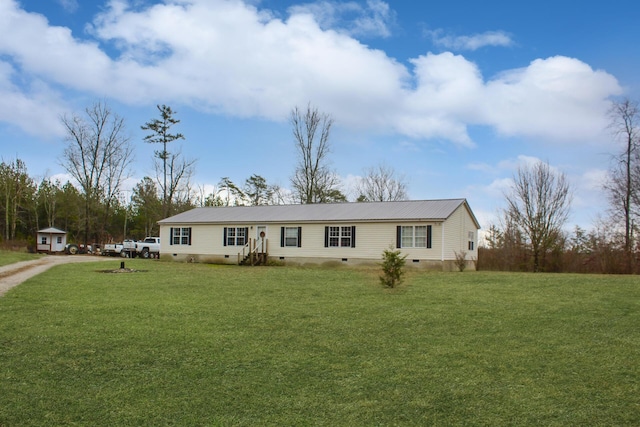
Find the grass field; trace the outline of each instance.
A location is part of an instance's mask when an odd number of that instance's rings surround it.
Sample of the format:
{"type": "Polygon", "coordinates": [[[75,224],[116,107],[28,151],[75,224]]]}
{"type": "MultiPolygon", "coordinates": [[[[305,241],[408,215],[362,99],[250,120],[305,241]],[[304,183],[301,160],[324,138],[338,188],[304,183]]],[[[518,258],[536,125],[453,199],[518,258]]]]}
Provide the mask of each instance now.
{"type": "Polygon", "coordinates": [[[55,268],[9,291],[0,302],[0,426],[84,425],[93,426],[166,425],[258,426],[525,425],[567,426],[572,425],[640,425],[640,287],[638,276],[611,276],[489,273],[410,273],[401,289],[383,290],[374,271],[334,268],[237,267],[127,260],[127,267],[146,271],[129,274],[103,273],[99,269],[119,267],[119,258],[112,263],[63,265],[55,268]]]}
{"type": "Polygon", "coordinates": [[[16,262],[23,261],[33,260],[38,258],[42,256],[42,255],[16,251],[4,250],[0,250],[0,266],[8,265],[16,262]]]}

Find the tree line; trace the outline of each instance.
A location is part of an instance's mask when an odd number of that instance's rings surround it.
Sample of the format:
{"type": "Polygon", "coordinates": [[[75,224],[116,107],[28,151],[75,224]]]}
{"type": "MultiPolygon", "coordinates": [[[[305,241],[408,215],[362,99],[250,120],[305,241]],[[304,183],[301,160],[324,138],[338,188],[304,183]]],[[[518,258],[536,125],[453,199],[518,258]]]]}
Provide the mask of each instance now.
{"type": "MultiPolygon", "coordinates": [[[[139,127],[147,133],[142,142],[158,145],[161,149],[155,151],[152,161],[153,173],[143,177],[132,189],[125,189],[124,184],[131,176],[131,166],[135,150],[127,131],[125,121],[104,102],[96,102],[79,113],[61,117],[61,121],[66,131],[65,146],[59,161],[71,178],[65,182],[47,177],[35,178],[30,175],[24,160],[0,161],[0,222],[3,232],[0,240],[6,245],[27,245],[34,248],[36,231],[52,226],[67,231],[69,241],[85,244],[104,243],[128,238],[139,239],[158,233],[157,221],[195,207],[213,206],[343,202],[348,201],[338,175],[330,167],[330,148],[329,139],[333,118],[308,104],[307,109],[293,108],[290,117],[297,163],[291,178],[291,190],[270,183],[263,177],[254,173],[240,185],[223,176],[212,191],[193,185],[196,161],[184,158],[179,148],[171,149],[176,141],[185,139],[184,134],[172,130],[180,121],[170,106],[157,105],[159,116],[139,127]]],[[[357,185],[357,201],[402,200],[407,198],[407,183],[389,167],[383,164],[367,169],[357,185]]]]}
{"type": "MultiPolygon", "coordinates": [[[[149,132],[142,141],[161,146],[152,159],[153,173],[144,177],[130,190],[124,190],[123,183],[129,178],[134,149],[126,131],[125,121],[102,102],[97,102],[82,113],[63,117],[62,122],[66,130],[66,146],[61,157],[61,164],[73,179],[65,183],[47,178],[33,179],[21,159],[0,162],[0,220],[3,242],[26,240],[34,243],[36,230],[47,227],[56,227],[68,231],[71,241],[87,244],[121,240],[125,238],[140,239],[158,232],[157,220],[200,206],[254,205],[344,202],[348,199],[338,175],[330,166],[330,140],[333,118],[308,104],[306,108],[293,107],[290,118],[296,161],[288,189],[269,182],[259,174],[252,174],[241,185],[224,176],[212,192],[192,184],[196,161],[185,159],[179,148],[172,148],[176,141],[186,138],[172,128],[180,123],[171,107],[157,105],[159,116],[142,125],[141,129],[149,132]]],[[[618,151],[612,154],[607,179],[603,187],[608,201],[607,212],[589,232],[577,226],[571,232],[566,229],[571,207],[573,190],[565,174],[542,161],[520,167],[513,176],[512,185],[504,195],[505,205],[497,222],[486,227],[477,260],[479,269],[545,272],[572,271],[576,272],[637,273],[640,269],[640,242],[637,237],[640,207],[640,109],[637,102],[626,99],[612,103],[610,113],[610,129],[618,151]]],[[[354,202],[407,200],[407,183],[391,168],[382,164],[366,169],[351,195],[354,202]]]]}
{"type": "Polygon", "coordinates": [[[640,241],[638,237],[638,217],[640,213],[640,109],[637,101],[624,99],[613,103],[609,112],[610,129],[618,151],[612,154],[607,176],[603,189],[608,201],[606,211],[589,232],[578,226],[569,232],[564,228],[568,219],[572,200],[572,189],[564,173],[553,169],[545,161],[521,167],[514,176],[512,186],[505,194],[506,205],[497,224],[491,224],[486,231],[484,244],[478,250],[478,268],[493,270],[636,274],[640,272],[640,241]]]}

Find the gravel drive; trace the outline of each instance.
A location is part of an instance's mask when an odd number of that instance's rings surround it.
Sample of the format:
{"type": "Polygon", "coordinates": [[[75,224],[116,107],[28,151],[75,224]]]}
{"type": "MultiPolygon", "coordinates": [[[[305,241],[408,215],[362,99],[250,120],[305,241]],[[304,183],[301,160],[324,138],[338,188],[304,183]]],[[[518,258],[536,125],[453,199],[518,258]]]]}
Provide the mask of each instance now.
{"type": "Polygon", "coordinates": [[[87,262],[114,261],[115,258],[89,255],[48,255],[39,259],[30,261],[24,261],[0,267],[0,297],[9,290],[30,278],[45,271],[53,266],[66,263],[87,262]]]}

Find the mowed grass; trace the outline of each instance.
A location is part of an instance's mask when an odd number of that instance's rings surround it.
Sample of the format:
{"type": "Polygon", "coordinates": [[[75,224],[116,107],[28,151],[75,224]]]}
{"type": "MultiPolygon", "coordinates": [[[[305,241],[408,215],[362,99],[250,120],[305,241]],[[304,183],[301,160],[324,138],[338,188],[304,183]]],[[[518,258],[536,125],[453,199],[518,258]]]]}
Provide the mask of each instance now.
{"type": "Polygon", "coordinates": [[[78,425],[95,426],[166,425],[256,426],[487,425],[640,425],[640,287],[636,276],[553,275],[476,272],[454,273],[410,273],[401,289],[382,289],[375,270],[271,267],[232,267],[127,259],[126,266],[147,271],[129,274],[108,274],[97,270],[119,267],[120,259],[112,263],[64,265],[53,269],[9,291],[0,301],[0,426],[78,425]]]}
{"type": "Polygon", "coordinates": [[[0,250],[0,267],[14,263],[22,261],[28,261],[37,259],[43,256],[41,255],[18,251],[4,250],[0,250]]]}

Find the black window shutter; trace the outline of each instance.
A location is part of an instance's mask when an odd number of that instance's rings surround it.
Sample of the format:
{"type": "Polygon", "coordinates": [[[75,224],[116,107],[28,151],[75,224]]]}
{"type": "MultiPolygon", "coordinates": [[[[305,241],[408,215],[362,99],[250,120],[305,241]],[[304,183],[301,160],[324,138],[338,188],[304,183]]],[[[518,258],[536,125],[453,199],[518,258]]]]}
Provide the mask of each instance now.
{"type": "Polygon", "coordinates": [[[245,227],[245,246],[249,241],[249,228],[247,227],[245,227]]]}
{"type": "Polygon", "coordinates": [[[223,232],[223,246],[227,246],[227,227],[224,227],[223,232]]]}
{"type": "Polygon", "coordinates": [[[188,236],[188,245],[191,245],[192,237],[192,227],[189,227],[188,230],[189,235],[188,236]]]}
{"type": "Polygon", "coordinates": [[[173,245],[173,230],[175,229],[171,228],[170,229],[170,237],[169,239],[170,245],[173,245]]]}
{"type": "Polygon", "coordinates": [[[433,226],[429,225],[427,227],[427,248],[432,248],[432,227],[433,226]]]}
{"type": "Polygon", "coordinates": [[[329,245],[329,227],[325,227],[324,245],[324,247],[328,247],[329,245]]]}
{"type": "Polygon", "coordinates": [[[401,226],[397,226],[396,237],[396,248],[401,248],[402,235],[401,226]]]}
{"type": "Polygon", "coordinates": [[[356,247],[356,226],[352,226],[351,229],[351,247],[354,248],[356,247]]]}
{"type": "Polygon", "coordinates": [[[297,246],[300,247],[301,247],[301,239],[302,231],[302,227],[298,227],[298,237],[297,246]]]}
{"type": "Polygon", "coordinates": [[[281,235],[280,246],[283,247],[285,246],[285,227],[281,227],[281,235]]]}

